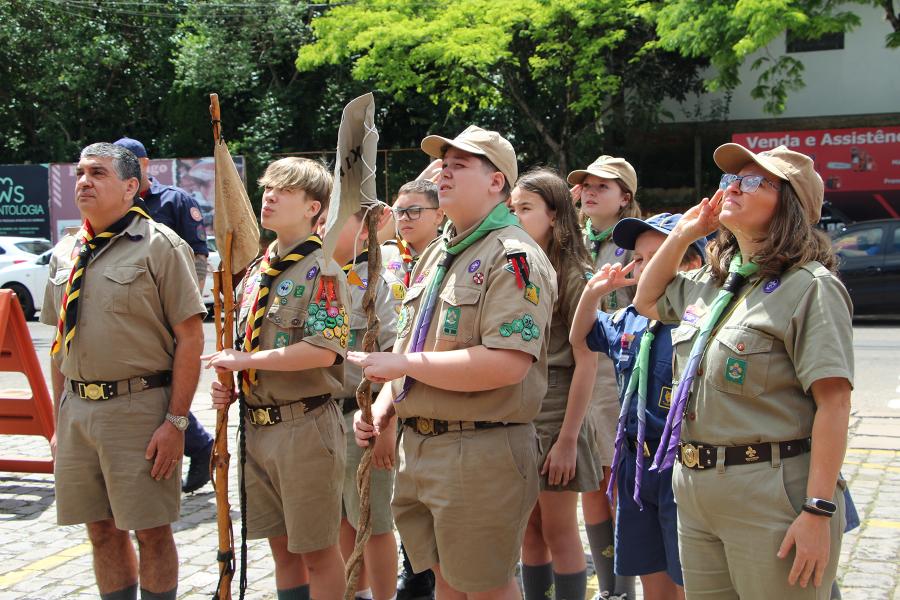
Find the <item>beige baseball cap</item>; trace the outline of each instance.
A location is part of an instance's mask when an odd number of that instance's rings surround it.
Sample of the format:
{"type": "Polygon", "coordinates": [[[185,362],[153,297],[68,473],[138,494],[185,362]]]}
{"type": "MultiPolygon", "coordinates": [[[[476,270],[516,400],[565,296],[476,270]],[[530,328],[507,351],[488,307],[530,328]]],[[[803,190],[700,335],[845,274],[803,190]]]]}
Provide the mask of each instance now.
{"type": "Polygon", "coordinates": [[[588,175],[592,175],[607,179],[619,179],[632,194],[636,193],[637,185],[637,177],[636,172],[632,165],[623,158],[606,155],[601,155],[584,170],[575,170],[568,174],[567,182],[573,185],[581,184],[588,175]]]}
{"type": "Polygon", "coordinates": [[[824,182],[814,168],[814,162],[809,156],[789,149],[784,145],[756,154],[737,143],[727,143],[718,147],[714,153],[714,161],[724,172],[736,174],[749,163],[754,163],[773,176],[789,182],[796,193],[811,225],[817,223],[821,217],[821,210],[824,198],[824,182]]]}
{"type": "Polygon", "coordinates": [[[421,143],[421,149],[430,156],[436,158],[442,158],[446,147],[451,146],[469,153],[487,157],[504,176],[511,187],[516,183],[518,172],[516,154],[510,142],[494,131],[485,130],[477,126],[471,125],[453,139],[432,135],[425,137],[421,143]]]}

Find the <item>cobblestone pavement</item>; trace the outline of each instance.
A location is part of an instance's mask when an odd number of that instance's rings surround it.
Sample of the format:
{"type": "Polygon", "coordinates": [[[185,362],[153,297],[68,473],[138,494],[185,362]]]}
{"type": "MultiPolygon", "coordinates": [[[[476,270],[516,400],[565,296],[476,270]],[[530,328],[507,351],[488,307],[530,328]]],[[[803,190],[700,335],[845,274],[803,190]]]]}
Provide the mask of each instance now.
{"type": "MultiPolygon", "coordinates": [[[[844,537],[838,576],[845,600],[900,600],[900,477],[900,412],[891,409],[875,410],[866,408],[854,413],[851,422],[851,437],[843,472],[849,482],[863,525],[844,537]]],[[[0,473],[0,600],[13,599],[48,600],[58,598],[84,599],[97,597],[88,544],[83,526],[60,527],[56,525],[53,476],[21,473],[0,473]]],[[[174,527],[180,560],[179,598],[210,598],[217,583],[215,501],[210,485],[183,499],[180,521],[174,527]]],[[[249,544],[249,599],[274,598],[273,566],[266,543],[258,541],[249,544]]],[[[0,457],[48,458],[48,443],[41,437],[1,435],[0,457]]],[[[194,406],[197,417],[210,429],[215,423],[215,413],[208,406],[208,373],[204,375],[194,406]]],[[[237,510],[236,459],[232,457],[231,491],[235,535],[239,537],[240,518],[237,510]]],[[[232,409],[230,443],[234,455],[235,413],[232,409]]],[[[15,384],[0,377],[0,393],[15,384]]],[[[46,343],[36,340],[39,353],[46,352],[46,343]]],[[[591,577],[589,598],[595,590],[596,579],[591,577]]]]}

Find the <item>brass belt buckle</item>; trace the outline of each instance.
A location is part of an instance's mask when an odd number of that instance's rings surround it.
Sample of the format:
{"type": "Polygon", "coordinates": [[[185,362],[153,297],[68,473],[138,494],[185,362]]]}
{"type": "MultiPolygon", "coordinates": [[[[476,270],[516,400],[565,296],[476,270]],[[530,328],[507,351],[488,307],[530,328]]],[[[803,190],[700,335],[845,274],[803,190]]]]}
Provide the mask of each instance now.
{"type": "Polygon", "coordinates": [[[80,398],[83,398],[92,400],[109,399],[102,384],[91,383],[87,384],[79,382],[78,385],[80,398]]]}
{"type": "Polygon", "coordinates": [[[684,443],[681,448],[681,460],[684,466],[688,468],[695,468],[699,462],[699,448],[689,443],[684,443]]]}
{"type": "Polygon", "coordinates": [[[249,410],[251,422],[255,425],[265,426],[270,425],[274,425],[275,423],[269,412],[270,408],[251,408],[249,410]]]}
{"type": "Polygon", "coordinates": [[[416,431],[421,435],[429,436],[434,434],[434,420],[429,418],[417,417],[416,420],[416,431]]]}

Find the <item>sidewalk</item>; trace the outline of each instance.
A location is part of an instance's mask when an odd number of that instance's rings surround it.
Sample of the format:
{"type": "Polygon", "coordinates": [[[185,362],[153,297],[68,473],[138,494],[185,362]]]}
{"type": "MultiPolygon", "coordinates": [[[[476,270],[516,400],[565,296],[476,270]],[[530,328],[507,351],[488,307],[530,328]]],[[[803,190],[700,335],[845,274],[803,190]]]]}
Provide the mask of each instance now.
{"type": "MultiPolygon", "coordinates": [[[[862,520],[862,526],[844,537],[839,574],[843,597],[847,600],[900,600],[900,478],[900,420],[895,413],[854,414],[851,420],[851,437],[843,472],[849,483],[862,520]]],[[[56,598],[79,599],[98,598],[84,526],[60,527],[56,525],[52,476],[44,475],[0,473],[0,600],[13,599],[51,600],[56,598]]],[[[183,498],[182,519],[174,526],[180,559],[179,598],[210,598],[217,583],[215,501],[211,487],[207,486],[198,493],[183,498]]],[[[274,598],[273,567],[265,541],[256,541],[249,545],[248,599],[274,598]]],[[[47,443],[41,438],[0,435],[0,456],[44,457],[48,454],[47,443]]],[[[235,432],[236,411],[232,410],[230,444],[232,454],[231,497],[236,538],[239,545],[240,529],[236,481],[235,432]]],[[[205,426],[212,428],[216,417],[207,400],[198,394],[195,413],[205,426]]],[[[589,586],[595,591],[596,579],[592,577],[589,586]]],[[[233,587],[235,599],[238,579],[236,574],[233,587]]]]}

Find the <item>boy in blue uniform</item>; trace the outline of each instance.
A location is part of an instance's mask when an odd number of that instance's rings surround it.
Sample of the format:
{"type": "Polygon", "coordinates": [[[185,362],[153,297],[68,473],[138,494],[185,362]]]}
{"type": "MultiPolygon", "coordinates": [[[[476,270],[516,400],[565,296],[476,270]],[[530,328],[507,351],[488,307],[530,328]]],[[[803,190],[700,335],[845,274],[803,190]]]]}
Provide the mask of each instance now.
{"type": "MultiPolygon", "coordinates": [[[[633,261],[626,266],[605,264],[587,284],[577,309],[570,335],[573,348],[588,346],[590,350],[607,354],[614,361],[623,409],[619,419],[609,493],[615,489],[618,495],[615,528],[615,571],[617,575],[640,576],[645,598],[649,600],[667,600],[685,597],[678,551],[676,507],[671,486],[672,469],[650,471],[650,466],[667,417],[672,389],[672,360],[671,325],[663,325],[639,315],[632,304],[612,314],[596,311],[600,298],[619,288],[636,284],[642,270],[680,218],[680,214],[663,213],[644,221],[634,218],[622,219],[614,228],[612,238],[621,249],[634,250],[633,261]],[[625,279],[630,272],[634,278],[625,279]]],[[[702,266],[706,239],[699,239],[689,248],[682,260],[681,270],[692,270],[702,266]]]]}

